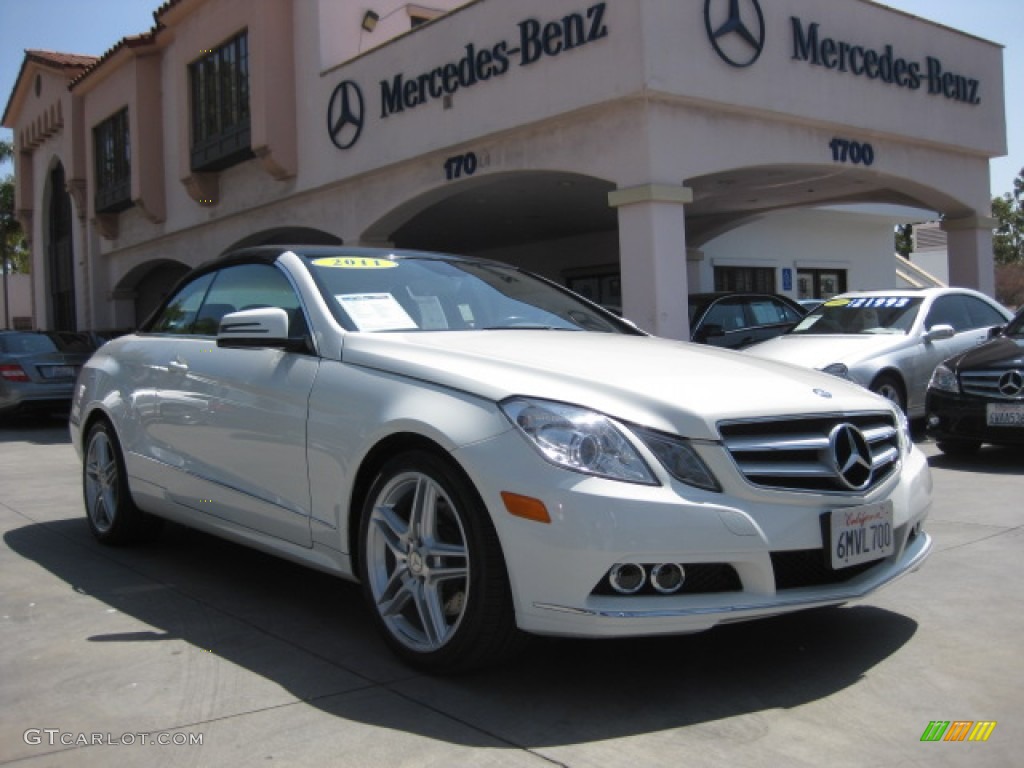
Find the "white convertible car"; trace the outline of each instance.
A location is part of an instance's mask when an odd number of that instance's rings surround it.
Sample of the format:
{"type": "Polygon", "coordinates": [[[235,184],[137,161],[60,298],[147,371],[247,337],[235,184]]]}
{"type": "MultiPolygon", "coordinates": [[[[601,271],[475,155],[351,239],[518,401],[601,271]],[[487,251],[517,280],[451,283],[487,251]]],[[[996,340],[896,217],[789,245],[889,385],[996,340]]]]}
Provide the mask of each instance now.
{"type": "Polygon", "coordinates": [[[165,517],[360,582],[386,642],[406,661],[430,671],[481,666],[510,653],[527,633],[588,637],[682,633],[860,598],[921,565],[932,545],[922,526],[932,499],[928,465],[911,441],[902,412],[884,399],[836,377],[727,351],[647,336],[613,315],[549,282],[503,264],[434,254],[309,247],[264,247],[234,253],[192,272],[139,332],[106,343],[84,366],[76,386],[70,429],[82,460],[86,520],[99,541],[117,545],[153,536],[165,517]]]}

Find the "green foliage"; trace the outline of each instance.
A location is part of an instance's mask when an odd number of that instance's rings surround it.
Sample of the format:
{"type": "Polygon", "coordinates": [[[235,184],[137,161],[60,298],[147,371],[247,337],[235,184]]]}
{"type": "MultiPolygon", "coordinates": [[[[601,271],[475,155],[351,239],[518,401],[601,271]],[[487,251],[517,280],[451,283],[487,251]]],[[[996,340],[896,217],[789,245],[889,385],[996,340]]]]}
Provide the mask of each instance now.
{"type": "Polygon", "coordinates": [[[999,222],[993,234],[993,241],[995,260],[997,264],[1024,264],[1024,169],[1023,168],[1014,181],[1014,191],[992,200],[992,215],[999,222]]]}
{"type": "MultiPolygon", "coordinates": [[[[8,175],[0,179],[0,255],[0,273],[6,260],[9,271],[25,273],[29,271],[31,260],[24,234],[15,214],[15,185],[13,176],[8,175]]],[[[13,158],[13,146],[9,141],[0,140],[0,162],[8,161],[13,158]]]]}
{"type": "Polygon", "coordinates": [[[914,248],[913,239],[913,224],[902,225],[895,228],[895,251],[905,258],[909,257],[914,248]]]}

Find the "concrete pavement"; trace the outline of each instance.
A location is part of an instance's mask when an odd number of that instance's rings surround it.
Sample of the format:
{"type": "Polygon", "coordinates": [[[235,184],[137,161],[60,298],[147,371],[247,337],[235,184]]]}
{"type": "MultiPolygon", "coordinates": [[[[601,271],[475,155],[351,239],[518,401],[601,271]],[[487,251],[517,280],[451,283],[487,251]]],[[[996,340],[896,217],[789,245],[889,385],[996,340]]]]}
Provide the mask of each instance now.
{"type": "Polygon", "coordinates": [[[946,459],[926,442],[937,487],[928,528],[937,548],[923,569],[860,604],[717,629],[697,636],[625,641],[540,641],[512,665],[483,674],[445,679],[422,676],[399,664],[378,640],[356,586],[186,529],[171,526],[155,545],[138,549],[112,549],[95,544],[85,524],[80,495],[80,466],[62,423],[0,423],[0,765],[49,766],[474,766],[731,766],[1006,766],[1020,763],[1024,735],[1024,454],[992,447],[970,461],[946,459]],[[920,742],[928,723],[935,721],[997,721],[987,743],[920,742]]]}

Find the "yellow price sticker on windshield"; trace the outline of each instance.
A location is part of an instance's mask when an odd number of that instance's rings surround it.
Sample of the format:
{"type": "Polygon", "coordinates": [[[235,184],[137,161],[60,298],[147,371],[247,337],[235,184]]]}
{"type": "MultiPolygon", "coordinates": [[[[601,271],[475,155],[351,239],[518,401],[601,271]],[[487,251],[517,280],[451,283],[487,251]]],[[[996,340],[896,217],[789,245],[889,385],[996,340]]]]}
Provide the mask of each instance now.
{"type": "Polygon", "coordinates": [[[840,307],[848,305],[851,301],[848,299],[834,299],[825,302],[823,306],[830,307],[840,307]]]}
{"type": "Polygon", "coordinates": [[[356,257],[337,257],[321,258],[313,260],[312,264],[319,267],[350,269],[387,269],[399,266],[398,262],[387,259],[364,257],[356,257]]]}

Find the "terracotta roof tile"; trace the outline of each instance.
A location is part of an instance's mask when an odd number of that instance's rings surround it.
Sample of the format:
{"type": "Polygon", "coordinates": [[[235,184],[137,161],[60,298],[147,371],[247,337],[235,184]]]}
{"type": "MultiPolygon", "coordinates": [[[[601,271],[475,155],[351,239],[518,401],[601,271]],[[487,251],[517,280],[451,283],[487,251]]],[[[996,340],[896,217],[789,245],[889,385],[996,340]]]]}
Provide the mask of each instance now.
{"type": "Polygon", "coordinates": [[[95,64],[99,59],[95,56],[59,52],[35,49],[25,50],[26,59],[45,65],[61,67],[67,69],[85,69],[95,64]]]}

